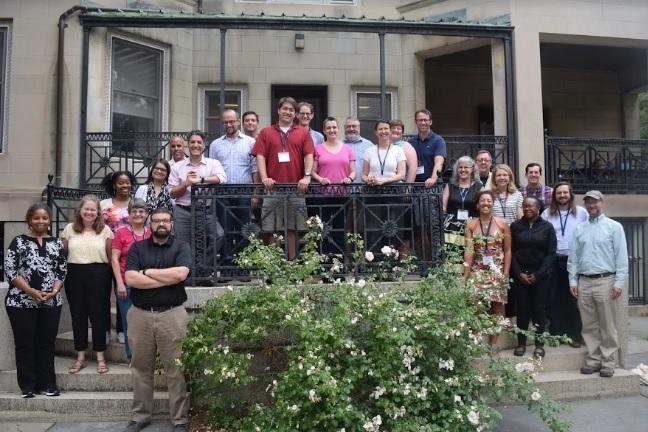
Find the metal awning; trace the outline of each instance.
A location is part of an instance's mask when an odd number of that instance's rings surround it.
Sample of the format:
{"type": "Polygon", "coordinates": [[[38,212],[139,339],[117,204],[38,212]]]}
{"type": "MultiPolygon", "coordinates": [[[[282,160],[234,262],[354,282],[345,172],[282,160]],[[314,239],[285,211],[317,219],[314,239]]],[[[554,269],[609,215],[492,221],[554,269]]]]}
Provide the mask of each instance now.
{"type": "Polygon", "coordinates": [[[259,29],[375,33],[432,35],[470,37],[480,37],[510,39],[513,27],[506,23],[487,21],[435,21],[424,18],[417,20],[378,18],[335,16],[309,16],[304,14],[300,16],[256,14],[215,14],[184,12],[162,10],[113,9],[89,8],[79,16],[82,25],[89,27],[154,27],[240,29],[259,29]]]}

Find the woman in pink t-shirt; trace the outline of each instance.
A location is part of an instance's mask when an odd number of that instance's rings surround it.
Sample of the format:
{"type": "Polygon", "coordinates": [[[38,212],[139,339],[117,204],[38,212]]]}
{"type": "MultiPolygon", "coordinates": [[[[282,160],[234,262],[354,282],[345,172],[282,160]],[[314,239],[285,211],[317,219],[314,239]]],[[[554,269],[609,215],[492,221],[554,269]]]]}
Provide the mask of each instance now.
{"type": "Polygon", "coordinates": [[[351,147],[343,143],[339,138],[339,127],[335,118],[327,117],[323,124],[323,131],[326,139],[322,144],[315,147],[315,152],[312,176],[313,180],[324,186],[322,193],[329,196],[317,200],[320,208],[320,216],[324,223],[328,224],[330,228],[329,234],[323,241],[323,251],[329,253],[345,253],[344,229],[347,198],[342,197],[346,194],[346,187],[341,185],[351,184],[356,177],[355,166],[355,156],[351,147]]]}

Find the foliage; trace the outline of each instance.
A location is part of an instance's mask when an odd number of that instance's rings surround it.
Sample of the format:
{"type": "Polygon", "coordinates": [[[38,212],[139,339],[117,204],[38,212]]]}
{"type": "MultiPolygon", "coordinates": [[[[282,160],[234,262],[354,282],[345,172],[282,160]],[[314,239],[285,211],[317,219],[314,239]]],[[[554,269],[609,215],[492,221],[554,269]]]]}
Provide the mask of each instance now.
{"type": "Polygon", "coordinates": [[[639,99],[640,121],[640,139],[648,139],[648,92],[644,92],[639,95],[639,99]]]}
{"type": "MultiPolygon", "coordinates": [[[[489,404],[510,398],[528,403],[554,431],[566,430],[567,426],[556,419],[560,408],[535,388],[533,377],[539,369],[539,359],[519,364],[492,356],[484,337],[510,326],[509,321],[486,314],[488,303],[481,293],[464,284],[449,265],[432,269],[429,276],[419,283],[380,284],[363,279],[325,285],[298,284],[295,269],[287,263],[269,263],[266,247],[254,241],[241,259],[256,260],[259,267],[270,266],[272,284],[233,290],[209,301],[201,312],[190,322],[188,335],[183,341],[182,367],[190,376],[194,392],[208,402],[211,421],[215,426],[244,431],[450,431],[491,430],[500,416],[489,404]],[[288,270],[288,275],[279,274],[278,268],[288,270]]],[[[323,259],[304,258],[308,264],[323,259]]],[[[314,244],[317,235],[309,238],[314,244]]]]}

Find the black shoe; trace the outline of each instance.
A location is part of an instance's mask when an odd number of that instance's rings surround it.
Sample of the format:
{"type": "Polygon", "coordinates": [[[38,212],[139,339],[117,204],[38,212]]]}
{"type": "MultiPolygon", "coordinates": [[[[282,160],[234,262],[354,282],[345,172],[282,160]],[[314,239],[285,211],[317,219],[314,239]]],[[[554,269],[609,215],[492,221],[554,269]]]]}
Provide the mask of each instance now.
{"type": "Polygon", "coordinates": [[[45,396],[52,397],[60,396],[60,392],[58,388],[56,387],[51,387],[42,392],[45,396]]]}
{"type": "Polygon", "coordinates": [[[34,398],[35,396],[34,392],[29,391],[26,391],[22,392],[21,398],[25,399],[34,398]]]}
{"type": "Polygon", "coordinates": [[[601,370],[601,366],[590,366],[586,365],[586,366],[581,367],[580,372],[582,374],[592,374],[600,371],[601,370]]]}
{"type": "Polygon", "coordinates": [[[516,356],[522,356],[525,354],[526,350],[526,346],[524,345],[519,345],[514,349],[513,354],[516,356]]]}
{"type": "Polygon", "coordinates": [[[543,358],[545,355],[545,351],[543,347],[541,346],[536,346],[536,347],[533,354],[534,357],[543,358]]]}
{"type": "Polygon", "coordinates": [[[600,374],[599,372],[600,377],[610,378],[611,377],[614,375],[614,368],[604,367],[602,369],[601,367],[600,374]]]}
{"type": "Polygon", "coordinates": [[[124,432],[138,432],[150,424],[150,421],[137,422],[131,420],[123,431],[124,432]]]}
{"type": "Polygon", "coordinates": [[[186,432],[187,430],[187,425],[185,424],[177,424],[176,426],[175,424],[173,431],[176,432],[186,432]]]}

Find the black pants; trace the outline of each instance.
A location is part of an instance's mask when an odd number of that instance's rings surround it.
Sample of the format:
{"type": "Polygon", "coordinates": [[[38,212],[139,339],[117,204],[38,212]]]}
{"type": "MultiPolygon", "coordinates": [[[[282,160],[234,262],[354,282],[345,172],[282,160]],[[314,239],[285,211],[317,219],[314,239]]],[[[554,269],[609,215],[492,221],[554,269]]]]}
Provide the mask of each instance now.
{"type": "MultiPolygon", "coordinates": [[[[516,281],[515,286],[517,313],[517,327],[523,330],[528,330],[530,320],[532,320],[537,334],[542,334],[545,330],[546,280],[541,280],[533,285],[526,285],[516,281]]],[[[526,335],[518,334],[518,345],[526,345],[526,335]]],[[[535,337],[536,346],[541,346],[544,344],[535,337]]]]}
{"type": "Polygon", "coordinates": [[[36,392],[56,387],[56,381],[54,361],[55,347],[55,341],[57,334],[62,307],[45,308],[47,307],[33,308],[12,307],[6,306],[7,314],[13,330],[18,383],[22,392],[36,392]]]}
{"type": "Polygon", "coordinates": [[[550,323],[550,328],[549,330],[552,335],[566,335],[576,341],[581,341],[582,324],[576,298],[572,296],[569,287],[568,273],[566,268],[567,260],[567,256],[556,256],[551,277],[551,282],[548,289],[547,313],[550,323]]]}
{"type": "Polygon", "coordinates": [[[106,312],[111,289],[112,273],[108,264],[95,263],[93,264],[68,264],[68,272],[66,277],[65,286],[71,313],[75,351],[85,351],[88,347],[88,318],[92,326],[92,337],[93,351],[102,352],[106,350],[106,333],[108,329],[106,321],[106,312]]]}

